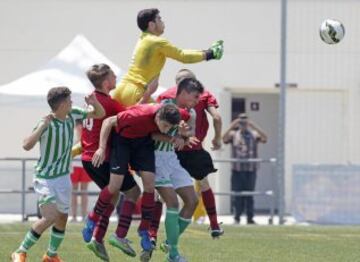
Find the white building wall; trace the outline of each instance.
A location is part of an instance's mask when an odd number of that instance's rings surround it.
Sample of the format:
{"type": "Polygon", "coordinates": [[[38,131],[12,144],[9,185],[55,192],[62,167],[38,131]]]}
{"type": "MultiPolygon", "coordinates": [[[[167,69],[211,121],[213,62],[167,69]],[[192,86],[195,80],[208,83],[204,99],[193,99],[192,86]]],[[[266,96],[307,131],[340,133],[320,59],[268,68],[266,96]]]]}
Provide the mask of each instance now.
{"type": "MultiPolygon", "coordinates": [[[[77,34],[82,33],[102,52],[126,71],[133,49],[140,32],[136,25],[136,14],[138,10],[149,7],[158,7],[166,24],[166,31],[164,36],[180,47],[205,49],[214,41],[222,38],[225,42],[225,54],[222,60],[186,66],[194,71],[207,87],[218,96],[224,87],[239,88],[273,88],[275,83],[279,82],[280,18],[280,0],[224,0],[220,1],[204,0],[182,1],[80,0],[1,0],[0,5],[0,21],[1,25],[0,44],[0,67],[2,71],[0,75],[0,85],[5,84],[41,66],[53,56],[77,34]]],[[[304,92],[298,95],[288,94],[288,114],[295,113],[294,103],[301,107],[318,109],[327,108],[329,103],[337,103],[340,98],[344,108],[337,107],[344,115],[343,131],[325,128],[330,138],[345,134],[349,136],[348,142],[343,144],[340,151],[334,155],[332,151],[319,151],[327,156],[321,158],[316,150],[309,156],[307,146],[290,138],[293,132],[297,127],[296,115],[288,115],[287,132],[287,140],[292,147],[287,146],[287,182],[291,177],[290,168],[293,163],[299,160],[298,156],[306,156],[305,161],[313,162],[326,160],[332,162],[347,161],[360,162],[360,125],[358,119],[360,111],[359,71],[360,65],[360,22],[358,16],[360,12],[360,2],[356,0],[335,0],[331,1],[319,0],[288,0],[288,81],[297,83],[299,89],[346,90],[342,95],[335,95],[330,92],[329,96],[319,100],[306,93],[304,101],[300,98],[304,92]],[[347,32],[343,42],[335,46],[327,46],[319,40],[318,29],[320,22],[327,17],[337,18],[344,22],[347,32]]],[[[17,131],[12,132],[10,128],[1,128],[0,145],[0,157],[24,155],[19,142],[32,127],[32,118],[37,119],[41,114],[38,110],[26,111],[28,121],[21,121],[14,123],[4,111],[7,107],[1,101],[0,108],[4,123],[14,124],[17,131]]],[[[176,71],[185,66],[173,61],[168,61],[161,75],[160,85],[171,87],[176,71]]],[[[226,127],[230,120],[228,106],[223,104],[224,126],[226,127]]],[[[300,133],[303,140],[312,141],[310,132],[300,133]]],[[[317,125],[319,121],[302,118],[307,124],[317,125]]],[[[34,150],[29,155],[36,156],[38,151],[34,150]]],[[[290,189],[287,185],[287,195],[290,189]]]]}
{"type": "MultiPolygon", "coordinates": [[[[5,83],[22,75],[41,65],[66,44],[78,33],[82,33],[100,49],[108,57],[125,69],[128,65],[139,33],[136,23],[136,15],[139,9],[157,6],[166,24],[165,36],[178,46],[186,48],[207,49],[214,40],[222,39],[225,41],[226,54],[223,60],[218,62],[212,62],[191,66],[202,78],[207,83],[215,88],[226,85],[231,86],[246,84],[253,86],[260,86],[269,82],[273,83],[278,71],[278,67],[279,27],[279,8],[278,1],[135,1],[125,0],[121,1],[109,0],[100,1],[92,0],[71,1],[67,0],[52,1],[42,0],[21,1],[17,0],[4,0],[0,2],[2,22],[4,33],[0,39],[2,43],[0,53],[8,62],[5,73],[1,76],[0,83],[5,83]],[[264,76],[254,81],[259,70],[264,71],[264,76]],[[270,30],[263,26],[268,24],[276,25],[270,30]],[[219,70],[219,67],[227,69],[219,70]]],[[[176,71],[183,66],[175,62],[169,61],[162,74],[161,83],[166,86],[173,84],[173,77],[176,71]]]]}
{"type": "Polygon", "coordinates": [[[360,78],[358,73],[360,50],[360,29],[358,16],[360,9],[360,2],[355,0],[335,0],[331,1],[317,0],[312,1],[300,0],[289,0],[288,23],[288,81],[298,83],[300,88],[313,88],[332,89],[334,88],[345,89],[357,86],[360,78]],[[343,42],[337,45],[326,45],[320,39],[318,30],[321,22],[327,18],[333,18],[342,21],[345,26],[346,33],[343,42]]]}
{"type": "Polygon", "coordinates": [[[301,90],[290,90],[288,94],[288,101],[286,122],[286,179],[285,183],[286,193],[286,201],[288,209],[291,202],[292,190],[292,168],[293,164],[332,164],[337,163],[346,164],[348,160],[347,150],[351,141],[349,140],[347,124],[348,123],[347,114],[347,95],[346,91],[322,91],[316,90],[305,89],[301,90]]]}

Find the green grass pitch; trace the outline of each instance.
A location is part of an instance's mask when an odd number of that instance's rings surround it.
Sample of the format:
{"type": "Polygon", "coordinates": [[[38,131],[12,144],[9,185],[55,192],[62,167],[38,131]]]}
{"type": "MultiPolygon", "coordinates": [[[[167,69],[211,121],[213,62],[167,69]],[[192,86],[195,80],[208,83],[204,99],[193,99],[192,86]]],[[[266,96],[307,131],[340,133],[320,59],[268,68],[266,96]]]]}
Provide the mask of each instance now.
{"type": "MultiPolygon", "coordinates": [[[[189,227],[180,240],[180,251],[190,262],[212,262],[269,261],[279,262],[284,261],[321,261],[360,261],[360,227],[299,226],[224,226],[225,234],[220,240],[212,240],[209,235],[206,226],[193,225],[189,227]]],[[[84,261],[88,262],[99,261],[84,245],[81,235],[82,224],[69,224],[64,242],[60,249],[59,253],[65,262],[84,261]]],[[[17,223],[15,224],[0,224],[0,261],[9,261],[9,256],[14,249],[16,249],[31,224],[25,223],[17,223]]],[[[28,261],[39,261],[47,247],[49,234],[47,230],[38,243],[29,251],[28,261]]],[[[131,258],[126,256],[114,247],[107,245],[111,261],[139,261],[139,257],[131,258]]],[[[136,233],[136,226],[132,226],[128,236],[133,242],[133,246],[139,254],[139,242],[136,233]]],[[[160,250],[156,250],[151,261],[164,261],[165,256],[160,250]]],[[[159,240],[164,240],[163,225],[161,225],[159,240]]],[[[113,232],[115,226],[113,222],[108,232],[113,232]]]]}

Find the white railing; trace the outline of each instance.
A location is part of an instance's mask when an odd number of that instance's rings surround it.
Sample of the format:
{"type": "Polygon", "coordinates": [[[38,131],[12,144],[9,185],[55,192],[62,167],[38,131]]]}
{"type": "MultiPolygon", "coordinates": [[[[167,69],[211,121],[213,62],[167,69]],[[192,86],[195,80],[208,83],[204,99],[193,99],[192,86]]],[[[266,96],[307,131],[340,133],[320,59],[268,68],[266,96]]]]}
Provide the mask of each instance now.
{"type": "MultiPolygon", "coordinates": [[[[26,182],[26,164],[29,162],[33,162],[39,160],[36,158],[0,158],[1,162],[21,162],[21,189],[16,189],[0,188],[0,194],[21,194],[21,215],[22,221],[26,221],[29,218],[27,217],[38,214],[26,214],[26,195],[34,193],[33,187],[27,187],[26,182]]],[[[222,196],[259,196],[268,197],[270,201],[269,211],[270,213],[269,224],[273,224],[273,220],[275,213],[275,195],[273,190],[270,189],[265,191],[245,191],[237,192],[233,191],[225,192],[214,192],[215,195],[222,196]]],[[[254,159],[240,159],[231,158],[227,159],[214,159],[214,162],[219,163],[270,163],[274,168],[277,160],[273,158],[269,159],[262,159],[258,158],[254,159]]],[[[87,194],[91,196],[97,196],[100,191],[74,191],[73,194],[81,195],[82,194],[87,194]]],[[[76,159],[73,161],[81,161],[76,159]]],[[[274,169],[272,168],[272,174],[274,169]]]]}
{"type": "MultiPolygon", "coordinates": [[[[215,195],[232,197],[233,196],[257,196],[268,197],[270,201],[269,206],[269,210],[270,216],[268,222],[269,224],[273,224],[275,212],[276,199],[275,198],[274,189],[268,189],[270,190],[262,191],[245,191],[237,192],[233,191],[227,192],[214,192],[215,195]]],[[[271,177],[275,179],[274,174],[276,165],[276,161],[277,162],[275,158],[265,159],[258,158],[246,159],[226,158],[228,159],[222,158],[224,159],[214,159],[213,161],[217,163],[257,163],[261,164],[263,163],[267,163],[271,165],[271,177]]]]}

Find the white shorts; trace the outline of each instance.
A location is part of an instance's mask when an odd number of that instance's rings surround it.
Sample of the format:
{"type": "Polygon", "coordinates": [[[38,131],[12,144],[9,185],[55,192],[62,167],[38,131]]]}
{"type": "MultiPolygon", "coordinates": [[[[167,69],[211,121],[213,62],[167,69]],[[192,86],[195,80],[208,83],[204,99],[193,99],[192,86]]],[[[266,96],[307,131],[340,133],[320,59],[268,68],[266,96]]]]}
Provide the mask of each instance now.
{"type": "Polygon", "coordinates": [[[39,198],[38,202],[40,207],[41,206],[52,203],[57,205],[58,211],[65,214],[68,214],[70,207],[70,202],[72,191],[72,187],[70,177],[69,175],[64,175],[59,177],[51,179],[34,178],[33,185],[34,183],[34,191],[38,194],[39,198]]]}
{"type": "Polygon", "coordinates": [[[192,179],[188,172],[181,166],[176,154],[174,151],[167,151],[169,152],[161,151],[155,151],[155,162],[156,166],[155,177],[155,187],[171,187],[175,189],[193,185],[192,179]]]}

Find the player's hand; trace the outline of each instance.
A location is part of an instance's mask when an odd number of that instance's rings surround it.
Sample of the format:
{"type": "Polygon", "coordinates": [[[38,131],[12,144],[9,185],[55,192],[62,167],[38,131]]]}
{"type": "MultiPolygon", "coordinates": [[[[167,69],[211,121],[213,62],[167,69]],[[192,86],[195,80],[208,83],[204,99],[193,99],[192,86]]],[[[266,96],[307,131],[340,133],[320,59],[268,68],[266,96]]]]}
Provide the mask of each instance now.
{"type": "Polygon", "coordinates": [[[41,121],[42,121],[42,126],[45,128],[49,126],[50,122],[54,119],[54,115],[51,113],[49,114],[44,117],[43,117],[41,121]]]}
{"type": "Polygon", "coordinates": [[[214,59],[219,60],[222,58],[224,50],[223,41],[224,40],[219,40],[217,41],[212,45],[210,49],[212,50],[214,55],[214,59]]]}
{"type": "Polygon", "coordinates": [[[184,120],[181,120],[178,126],[178,131],[180,135],[186,135],[191,128],[190,127],[184,120]]]}
{"type": "Polygon", "coordinates": [[[186,139],[188,140],[185,141],[185,145],[189,147],[190,148],[191,148],[196,145],[200,143],[200,141],[197,137],[193,136],[186,139]]]}
{"type": "Polygon", "coordinates": [[[96,105],[94,104],[98,103],[97,99],[94,92],[93,94],[92,92],[92,94],[85,96],[85,101],[87,105],[96,105]]]}
{"type": "Polygon", "coordinates": [[[214,59],[219,60],[222,58],[224,50],[223,41],[224,40],[219,40],[212,44],[212,45],[206,52],[206,60],[209,60],[214,59]]]}
{"type": "Polygon", "coordinates": [[[105,158],[105,150],[102,148],[98,148],[94,154],[92,159],[92,163],[94,167],[98,167],[104,162],[105,158]]]}
{"type": "Polygon", "coordinates": [[[214,138],[212,141],[212,145],[211,150],[219,150],[221,147],[221,138],[214,138]]]}
{"type": "Polygon", "coordinates": [[[171,141],[174,146],[177,150],[182,150],[185,145],[185,140],[183,138],[179,137],[173,137],[171,141]]]}

